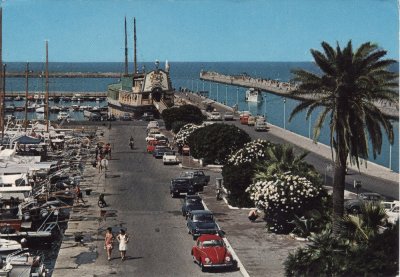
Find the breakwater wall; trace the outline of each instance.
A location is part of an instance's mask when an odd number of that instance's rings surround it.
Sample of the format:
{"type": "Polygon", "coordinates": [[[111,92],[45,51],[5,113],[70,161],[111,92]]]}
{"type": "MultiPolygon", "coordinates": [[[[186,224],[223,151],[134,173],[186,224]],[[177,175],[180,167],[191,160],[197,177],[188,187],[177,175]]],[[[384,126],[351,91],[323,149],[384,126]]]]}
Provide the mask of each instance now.
{"type": "MultiPolygon", "coordinates": [[[[217,72],[207,71],[200,71],[200,79],[202,80],[224,84],[228,85],[259,89],[259,90],[275,94],[280,96],[285,97],[291,98],[299,100],[311,99],[313,96],[300,97],[294,96],[289,93],[296,89],[296,84],[275,80],[270,79],[254,78],[248,75],[227,75],[221,74],[217,72]]],[[[399,118],[399,102],[395,105],[390,105],[389,103],[381,102],[376,102],[375,105],[380,108],[383,113],[387,115],[396,120],[400,119],[399,118]]]]}

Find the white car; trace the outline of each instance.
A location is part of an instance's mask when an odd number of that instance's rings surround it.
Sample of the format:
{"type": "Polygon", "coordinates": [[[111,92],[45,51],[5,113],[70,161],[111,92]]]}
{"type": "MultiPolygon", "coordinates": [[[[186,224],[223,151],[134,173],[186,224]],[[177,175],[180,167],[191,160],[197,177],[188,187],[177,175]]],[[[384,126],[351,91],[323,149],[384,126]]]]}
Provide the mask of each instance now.
{"type": "Polygon", "coordinates": [[[386,212],[386,213],[388,217],[388,222],[394,224],[395,224],[396,221],[399,220],[399,207],[400,207],[399,205],[395,205],[394,207],[393,205],[393,208],[386,212]]]}
{"type": "Polygon", "coordinates": [[[150,121],[147,126],[147,130],[151,129],[152,128],[159,128],[159,125],[158,121],[150,121]]]}
{"type": "Polygon", "coordinates": [[[164,152],[163,159],[163,163],[164,165],[173,164],[179,164],[180,161],[179,160],[177,156],[176,156],[174,151],[166,151],[168,152],[164,152]]]}
{"type": "Polygon", "coordinates": [[[222,120],[221,114],[219,112],[213,111],[215,112],[211,112],[209,115],[209,120],[219,121],[222,120]]]}

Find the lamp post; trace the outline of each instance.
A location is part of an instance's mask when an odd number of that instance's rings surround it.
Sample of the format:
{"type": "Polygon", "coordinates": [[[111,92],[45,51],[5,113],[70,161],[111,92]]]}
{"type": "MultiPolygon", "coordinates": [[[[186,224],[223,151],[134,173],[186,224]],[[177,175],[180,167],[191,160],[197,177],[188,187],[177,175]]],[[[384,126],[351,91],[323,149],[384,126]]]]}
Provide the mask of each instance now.
{"type": "Polygon", "coordinates": [[[333,169],[333,168],[331,164],[327,164],[329,165],[326,165],[325,170],[324,184],[327,185],[327,172],[331,172],[333,169]]]}
{"type": "Polygon", "coordinates": [[[308,120],[309,122],[309,139],[311,139],[311,114],[308,120]]]}
{"type": "Polygon", "coordinates": [[[392,168],[392,146],[389,142],[389,169],[391,172],[392,168]]]}
{"type": "Polygon", "coordinates": [[[209,88],[210,94],[211,96],[212,88],[212,84],[213,83],[209,82],[209,88]]]}
{"type": "Polygon", "coordinates": [[[192,86],[191,89],[193,93],[194,90],[194,78],[192,78],[192,86]]]}
{"type": "Polygon", "coordinates": [[[237,92],[236,103],[238,106],[239,96],[239,87],[237,87],[237,92]]]}
{"type": "Polygon", "coordinates": [[[283,126],[285,130],[286,128],[286,98],[284,97],[283,101],[284,105],[283,110],[283,126]]]}
{"type": "Polygon", "coordinates": [[[198,93],[199,89],[199,84],[197,79],[196,81],[196,88],[197,88],[196,90],[198,93]]]}
{"type": "Polygon", "coordinates": [[[225,101],[225,106],[227,103],[227,99],[228,89],[228,85],[225,85],[226,87],[225,101]]]}
{"type": "Polygon", "coordinates": [[[267,96],[265,93],[264,98],[264,118],[266,118],[267,108],[267,100],[266,102],[267,98],[267,96]]]}
{"type": "Polygon", "coordinates": [[[219,84],[217,83],[216,93],[217,95],[217,102],[219,102],[219,84]]]}

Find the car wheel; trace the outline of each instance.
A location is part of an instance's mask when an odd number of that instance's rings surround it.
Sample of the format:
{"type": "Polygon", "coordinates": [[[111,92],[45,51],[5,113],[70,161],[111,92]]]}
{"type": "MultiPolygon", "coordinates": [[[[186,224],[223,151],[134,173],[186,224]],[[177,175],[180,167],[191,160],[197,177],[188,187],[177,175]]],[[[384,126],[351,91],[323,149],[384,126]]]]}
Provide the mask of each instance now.
{"type": "Polygon", "coordinates": [[[174,198],[177,196],[176,193],[172,192],[171,193],[171,197],[174,198]]]}
{"type": "Polygon", "coordinates": [[[204,272],[206,271],[206,269],[203,264],[203,263],[200,262],[201,271],[204,272]]]}
{"type": "Polygon", "coordinates": [[[358,207],[352,207],[350,210],[352,214],[357,214],[361,213],[360,208],[358,207]]]}

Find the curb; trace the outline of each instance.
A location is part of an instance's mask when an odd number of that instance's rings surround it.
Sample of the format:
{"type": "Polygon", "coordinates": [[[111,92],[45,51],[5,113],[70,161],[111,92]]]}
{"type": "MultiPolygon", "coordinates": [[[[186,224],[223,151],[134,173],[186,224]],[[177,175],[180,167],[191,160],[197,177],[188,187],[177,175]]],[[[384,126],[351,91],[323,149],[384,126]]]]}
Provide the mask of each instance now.
{"type": "MultiPolygon", "coordinates": [[[[244,277],[250,277],[250,276],[244,266],[241,262],[239,258],[231,245],[226,237],[223,237],[223,240],[227,246],[235,261],[236,261],[240,271],[244,277]]],[[[204,204],[205,209],[209,210],[204,200],[202,200],[203,206],[204,204]]],[[[218,223],[217,222],[218,229],[221,230],[218,223]]]]}

